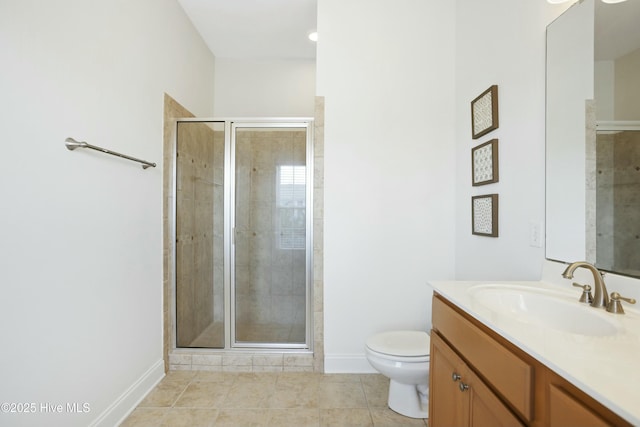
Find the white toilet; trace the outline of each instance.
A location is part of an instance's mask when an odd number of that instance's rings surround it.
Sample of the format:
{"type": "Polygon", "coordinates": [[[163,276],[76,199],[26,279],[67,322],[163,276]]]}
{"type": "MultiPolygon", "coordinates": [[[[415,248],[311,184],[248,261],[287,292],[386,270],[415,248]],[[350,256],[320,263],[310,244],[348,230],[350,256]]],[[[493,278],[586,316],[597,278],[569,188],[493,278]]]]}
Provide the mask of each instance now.
{"type": "Polygon", "coordinates": [[[427,332],[421,331],[392,331],[377,334],[370,337],[366,342],[366,353],[369,363],[378,371],[390,379],[388,402],[389,408],[405,416],[415,418],[428,418],[428,395],[430,348],[430,338],[427,332]]]}

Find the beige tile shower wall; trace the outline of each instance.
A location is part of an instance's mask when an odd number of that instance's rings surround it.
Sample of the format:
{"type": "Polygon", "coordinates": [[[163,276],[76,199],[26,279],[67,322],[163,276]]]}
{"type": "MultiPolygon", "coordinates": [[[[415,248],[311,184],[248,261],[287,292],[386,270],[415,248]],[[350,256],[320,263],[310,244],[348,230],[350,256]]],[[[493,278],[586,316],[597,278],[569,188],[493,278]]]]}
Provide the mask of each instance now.
{"type": "Polygon", "coordinates": [[[614,195],[615,215],[614,254],[617,269],[621,271],[636,275],[640,274],[640,223],[637,219],[640,206],[640,131],[626,131],[615,134],[614,153],[614,195]]]}
{"type": "Polygon", "coordinates": [[[173,347],[173,312],[172,307],[174,302],[172,288],[172,278],[175,273],[172,262],[173,240],[171,221],[175,200],[173,196],[173,182],[174,140],[175,118],[182,118],[193,117],[192,113],[187,110],[170,96],[165,93],[164,100],[163,158],[163,275],[163,355],[165,367],[165,371],[169,371],[169,353],[173,347]]]}
{"type": "Polygon", "coordinates": [[[213,146],[214,164],[213,179],[214,183],[213,194],[213,245],[214,249],[213,258],[213,290],[214,294],[213,309],[213,322],[224,322],[224,167],[225,145],[225,135],[224,130],[215,130],[213,134],[213,146]]]}
{"type": "Polygon", "coordinates": [[[214,240],[213,222],[214,212],[214,171],[216,166],[214,152],[214,133],[210,125],[205,123],[188,122],[178,124],[176,187],[176,302],[177,340],[178,346],[188,346],[213,322],[214,290],[213,278],[214,240]]]}
{"type": "Polygon", "coordinates": [[[598,167],[598,158],[596,139],[596,105],[595,100],[587,99],[585,102],[585,178],[585,258],[588,262],[594,262],[599,259],[597,256],[598,237],[597,236],[597,225],[598,221],[597,214],[598,210],[597,191],[598,175],[597,171],[598,167]]]}
{"type": "Polygon", "coordinates": [[[598,266],[636,275],[640,274],[640,226],[637,220],[637,213],[640,209],[640,139],[640,131],[625,131],[616,133],[602,133],[597,136],[598,161],[597,166],[597,223],[598,235],[597,254],[598,266]]]}
{"type": "Polygon", "coordinates": [[[596,200],[596,207],[594,211],[596,218],[597,242],[595,259],[601,268],[610,269],[614,268],[614,235],[613,231],[614,225],[614,195],[613,191],[614,173],[614,135],[607,133],[599,133],[596,138],[597,142],[595,146],[597,150],[597,167],[594,173],[596,177],[596,189],[594,193],[596,200]]]}

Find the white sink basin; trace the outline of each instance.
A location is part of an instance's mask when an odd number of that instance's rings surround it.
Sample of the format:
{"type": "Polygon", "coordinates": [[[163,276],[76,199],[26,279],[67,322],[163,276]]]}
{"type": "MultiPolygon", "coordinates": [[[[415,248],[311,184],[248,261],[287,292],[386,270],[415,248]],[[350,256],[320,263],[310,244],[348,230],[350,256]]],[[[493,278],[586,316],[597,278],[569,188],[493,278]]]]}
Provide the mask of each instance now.
{"type": "Polygon", "coordinates": [[[548,289],[513,285],[490,284],[486,285],[476,285],[468,289],[473,304],[485,308],[498,315],[505,315],[516,321],[550,328],[568,333],[591,336],[606,336],[615,335],[619,330],[616,324],[609,318],[610,314],[603,309],[591,307],[587,304],[578,302],[579,292],[575,295],[554,291],[548,289]]]}

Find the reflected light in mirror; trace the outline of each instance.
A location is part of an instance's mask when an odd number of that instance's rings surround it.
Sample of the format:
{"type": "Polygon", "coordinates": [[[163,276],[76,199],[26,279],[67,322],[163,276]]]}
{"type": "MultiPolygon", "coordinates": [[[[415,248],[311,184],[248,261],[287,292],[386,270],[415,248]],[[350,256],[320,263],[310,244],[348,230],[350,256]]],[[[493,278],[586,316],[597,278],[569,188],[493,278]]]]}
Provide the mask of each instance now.
{"type": "MultiPolygon", "coordinates": [[[[568,1],[572,1],[574,2],[577,0],[547,0],[548,3],[553,4],[559,4],[564,3],[568,1]]],[[[625,1],[627,0],[601,0],[605,3],[613,4],[617,3],[620,3],[625,1]]]]}

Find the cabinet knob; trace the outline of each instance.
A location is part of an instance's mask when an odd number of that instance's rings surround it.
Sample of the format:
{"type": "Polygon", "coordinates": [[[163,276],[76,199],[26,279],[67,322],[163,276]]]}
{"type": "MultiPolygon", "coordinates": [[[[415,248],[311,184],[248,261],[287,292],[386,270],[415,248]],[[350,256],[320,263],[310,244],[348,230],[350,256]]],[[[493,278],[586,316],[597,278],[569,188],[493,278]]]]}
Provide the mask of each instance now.
{"type": "Polygon", "coordinates": [[[462,382],[459,384],[459,388],[461,392],[463,392],[469,389],[469,385],[462,382]]]}
{"type": "Polygon", "coordinates": [[[454,372],[452,375],[452,380],[455,382],[461,379],[461,376],[458,374],[454,372]]]}

